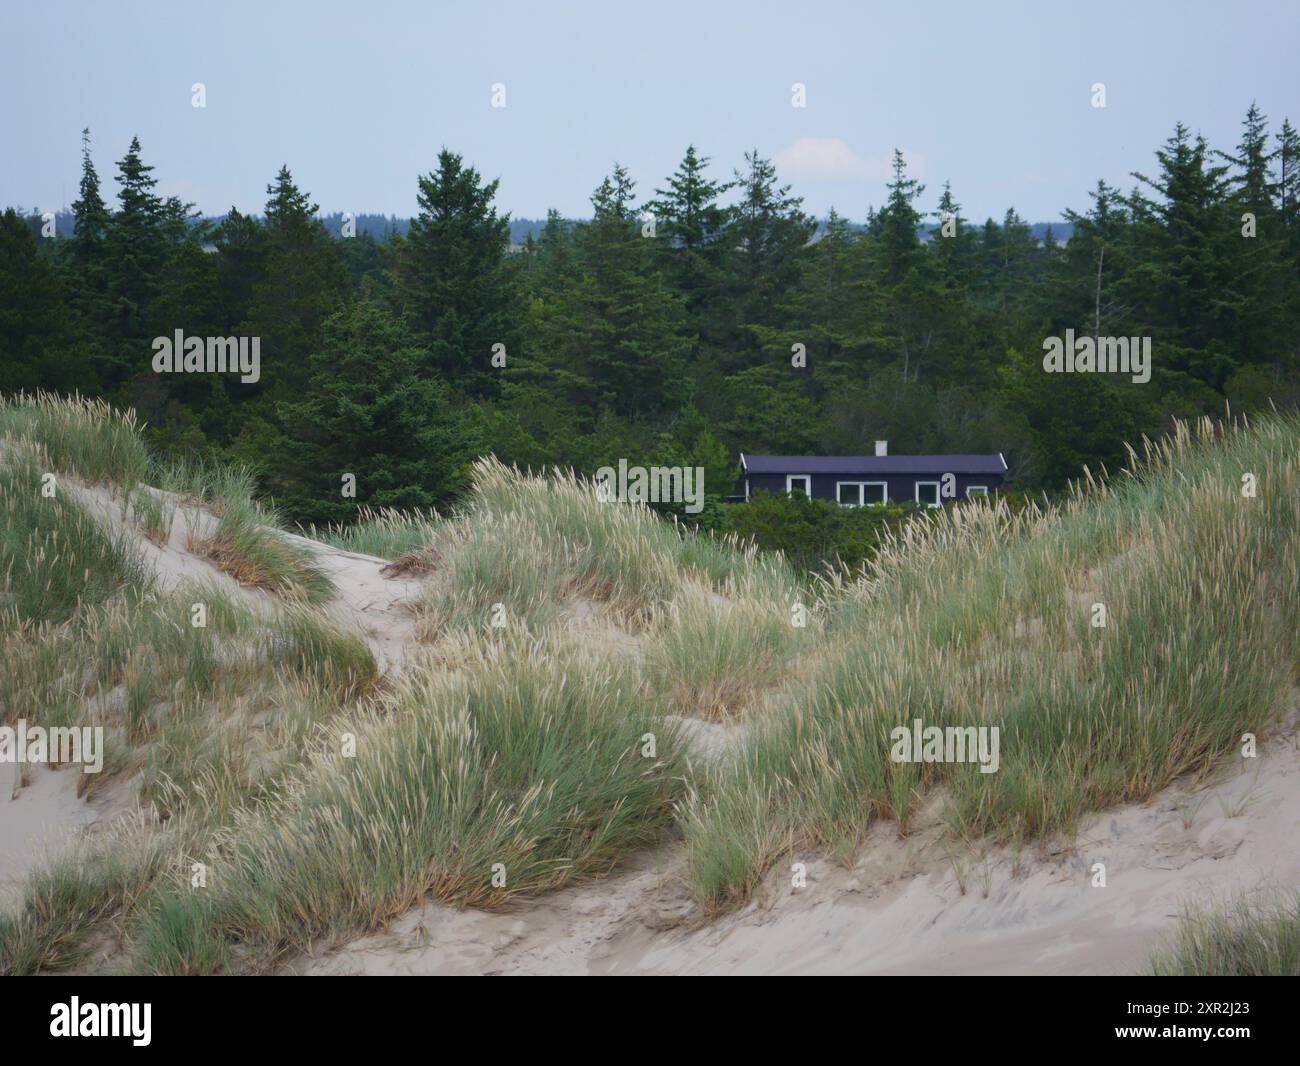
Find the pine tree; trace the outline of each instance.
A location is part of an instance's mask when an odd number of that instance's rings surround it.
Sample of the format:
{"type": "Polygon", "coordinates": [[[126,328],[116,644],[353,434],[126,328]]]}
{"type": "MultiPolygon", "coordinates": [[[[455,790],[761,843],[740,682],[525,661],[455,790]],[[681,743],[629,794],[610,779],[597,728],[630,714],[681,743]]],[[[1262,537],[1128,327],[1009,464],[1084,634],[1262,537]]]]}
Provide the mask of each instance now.
{"type": "MultiPolygon", "coordinates": [[[[139,138],[134,136],[126,154],[118,164],[119,208],[108,221],[105,244],[108,267],[107,293],[109,305],[108,344],[102,375],[105,385],[112,389],[149,365],[151,337],[157,335],[157,325],[151,319],[151,307],[156,297],[167,244],[163,201],[154,193],[153,167],[142,162],[139,138]]],[[[180,324],[171,323],[168,330],[180,324]]]]}
{"type": "Polygon", "coordinates": [[[878,291],[885,310],[882,332],[886,335],[888,349],[903,380],[917,380],[923,371],[930,372],[936,337],[936,305],[938,286],[934,265],[921,243],[918,232],[922,216],[916,202],[925,187],[909,176],[902,151],[894,151],[892,180],[887,184],[888,194],[885,205],[869,221],[868,232],[872,282],[878,291]]]}
{"type": "Polygon", "coordinates": [[[1128,335],[1128,305],[1125,298],[1125,285],[1129,270],[1132,236],[1129,218],[1117,190],[1100,180],[1089,195],[1093,206],[1084,214],[1066,210],[1066,218],[1073,228],[1073,236],[1065,251],[1061,269],[1055,282],[1055,307],[1068,309],[1060,325],[1081,331],[1085,328],[1094,337],[1128,335]]]}
{"type": "Polygon", "coordinates": [[[546,222],[536,243],[533,254],[536,266],[530,281],[531,290],[544,297],[552,297],[564,291],[576,278],[576,266],[572,228],[555,209],[548,209],[546,222]]]}
{"type": "Polygon", "coordinates": [[[930,253],[934,258],[940,284],[952,292],[966,291],[973,281],[979,252],[977,232],[961,214],[962,207],[953,194],[950,182],[945,181],[942,194],[934,214],[935,226],[931,234],[930,253]]]}
{"type": "Polygon", "coordinates": [[[918,234],[922,215],[914,204],[926,187],[907,176],[906,162],[900,149],[895,149],[892,163],[893,177],[887,185],[889,192],[886,203],[879,214],[873,235],[877,243],[877,255],[881,266],[880,279],[885,286],[895,287],[906,281],[917,269],[923,253],[918,234]]]}
{"type": "Polygon", "coordinates": [[[727,228],[729,310],[722,312],[726,317],[721,367],[725,372],[764,361],[750,326],[776,326],[777,307],[798,279],[803,256],[817,226],[802,210],[802,198],[790,195],[790,186],[778,186],[775,166],[754,151],[745,154],[745,168],[735,173],[734,184],[740,195],[727,228]]]}
{"type": "Polygon", "coordinates": [[[655,189],[655,198],[646,204],[646,209],[655,221],[657,258],[670,284],[685,298],[688,315],[698,321],[707,313],[708,305],[716,295],[721,279],[728,212],[719,202],[720,197],[732,187],[732,183],[711,181],[704,174],[711,160],[697,155],[695,147],[690,145],[676,171],[668,179],[668,189],[655,189]]]}
{"type": "Polygon", "coordinates": [[[500,368],[493,366],[494,345],[505,345],[506,367],[520,351],[520,308],[516,267],[509,260],[510,228],[509,215],[499,216],[493,202],[500,182],[483,182],[477,170],[464,164],[462,157],[445,149],[439,153],[437,170],[419,178],[418,213],[395,257],[395,288],[398,301],[422,344],[431,353],[429,370],[441,373],[454,387],[474,396],[494,395],[500,386],[500,368]]]}
{"type": "Polygon", "coordinates": [[[319,348],[308,358],[308,377],[300,398],[277,405],[284,432],[275,452],[283,457],[268,473],[268,482],[287,514],[300,521],[346,521],[356,518],[357,507],[427,508],[445,503],[464,486],[464,469],[477,450],[465,436],[461,415],[444,383],[427,372],[429,357],[404,324],[372,297],[364,296],[325,321],[319,348]],[[345,474],[355,475],[356,498],[342,494],[345,474]]]}
{"type": "Polygon", "coordinates": [[[100,269],[103,263],[109,219],[109,213],[101,194],[99,178],[90,154],[90,130],[82,129],[82,173],[79,185],[79,195],[72,205],[74,217],[74,234],[71,242],[74,260],[83,275],[100,269]]]}
{"type": "Polygon", "coordinates": [[[263,270],[252,291],[248,315],[240,332],[260,338],[263,380],[257,385],[245,385],[240,388],[274,391],[280,398],[295,395],[306,383],[308,357],[317,347],[323,321],[345,304],[351,292],[346,267],[336,242],[316,216],[317,206],[296,184],[287,166],[282,166],[274,183],[268,186],[262,247],[263,270]]]}
{"type": "Polygon", "coordinates": [[[38,389],[96,392],[96,384],[86,352],[74,342],[67,317],[63,287],[59,275],[40,254],[27,222],[12,207],[0,214],[0,393],[38,389]]]}
{"type": "Polygon", "coordinates": [[[1228,244],[1241,240],[1239,225],[1232,225],[1226,167],[1209,164],[1207,143],[1180,123],[1157,155],[1161,171],[1153,178],[1134,171],[1140,185],[1159,194],[1154,200],[1139,189],[1125,200],[1134,217],[1136,241],[1133,270],[1135,283],[1145,295],[1138,334],[1152,336],[1156,372],[1169,374],[1168,384],[1185,397],[1180,413],[1199,413],[1218,400],[1211,390],[1219,390],[1237,364],[1228,342],[1239,297],[1228,244]]]}
{"type": "Polygon", "coordinates": [[[1289,286],[1287,282],[1285,231],[1276,204],[1278,185],[1271,170],[1278,153],[1269,151],[1267,118],[1253,102],[1243,121],[1242,135],[1235,153],[1214,153],[1236,169],[1229,179],[1230,225],[1237,227],[1236,239],[1228,242],[1229,268],[1234,280],[1233,290],[1223,296],[1233,298],[1229,307],[1228,341],[1233,358],[1244,364],[1274,364],[1287,342],[1289,286]]]}
{"type": "Polygon", "coordinates": [[[548,385],[594,420],[604,409],[621,418],[657,420],[691,398],[683,383],[687,342],[682,298],[673,293],[651,261],[648,238],[642,236],[635,209],[635,184],[622,166],[617,165],[592,195],[593,219],[577,228],[574,239],[580,273],[564,291],[550,298],[546,317],[538,322],[538,340],[548,385]]]}
{"type": "Polygon", "coordinates": [[[755,325],[753,331],[774,364],[789,367],[791,377],[815,400],[826,393],[865,384],[869,372],[867,358],[884,343],[878,332],[882,311],[878,290],[868,282],[867,243],[832,207],[823,234],[803,256],[799,280],[781,304],[778,327],[755,325]],[[793,362],[801,351],[807,365],[801,367],[793,362]]]}
{"type": "Polygon", "coordinates": [[[232,206],[213,234],[213,242],[216,248],[217,292],[221,318],[224,324],[223,333],[232,332],[247,319],[252,308],[254,293],[266,276],[267,238],[265,228],[254,218],[244,215],[232,206]]]}
{"type": "Polygon", "coordinates": [[[74,226],[67,263],[68,268],[66,283],[74,330],[88,350],[97,354],[100,366],[111,350],[113,339],[109,326],[107,238],[110,216],[100,190],[100,180],[90,154],[90,134],[88,129],[82,129],[82,172],[79,184],[79,195],[72,205],[74,226]]]}

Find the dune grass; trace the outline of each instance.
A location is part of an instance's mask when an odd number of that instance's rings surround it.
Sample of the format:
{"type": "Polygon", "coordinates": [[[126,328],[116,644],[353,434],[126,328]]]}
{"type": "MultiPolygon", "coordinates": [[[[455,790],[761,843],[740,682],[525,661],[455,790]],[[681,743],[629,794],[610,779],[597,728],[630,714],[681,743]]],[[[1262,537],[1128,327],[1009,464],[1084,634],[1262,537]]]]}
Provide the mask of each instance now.
{"type": "Polygon", "coordinates": [[[130,517],[140,529],[144,536],[155,545],[164,546],[168,544],[177,507],[173,499],[168,496],[145,487],[139,487],[131,494],[129,508],[130,517]]]}
{"type": "Polygon", "coordinates": [[[74,474],[93,484],[108,484],[133,488],[144,476],[149,467],[149,459],[134,412],[115,409],[102,400],[57,396],[48,392],[0,397],[0,437],[23,441],[40,446],[54,469],[74,474]]]}
{"type": "MultiPolygon", "coordinates": [[[[121,940],[111,967],[158,974],[261,972],[313,944],[375,929],[424,899],[485,908],[608,873],[638,849],[676,838],[684,844],[690,887],[705,914],[743,902],[774,865],[796,848],[850,857],[873,822],[885,818],[910,833],[922,802],[939,797],[953,837],[1022,843],[1070,836],[1081,817],[1110,803],[1145,799],[1180,775],[1212,772],[1245,732],[1266,734],[1295,677],[1300,647],[1300,420],[1278,416],[1251,427],[1186,426],[1109,482],[1090,478],[1065,502],[1015,512],[992,500],[907,524],[862,572],[809,581],[780,558],[730,540],[688,534],[642,507],[602,502],[573,474],[534,477],[483,459],[464,509],[447,519],[383,511],[350,528],[310,532],[369,555],[425,559],[421,633],[434,647],[391,684],[381,681],[364,641],[329,624],[312,604],[327,595],[274,533],[243,471],[151,467],[162,488],[201,502],[217,520],[192,532],[247,582],[278,590],[293,602],[257,611],[213,589],[187,587],[163,596],[88,524],[65,590],[52,597],[19,567],[32,535],[48,536],[53,511],[13,508],[0,541],[16,569],[5,587],[12,621],[0,634],[0,721],[37,705],[50,722],[104,724],[109,762],[93,787],[128,779],[153,811],[110,852],[93,840],[37,872],[18,910],[0,920],[0,972],[37,972],[84,964],[97,937],[121,940]],[[974,764],[892,762],[890,731],[919,717],[925,725],[999,728],[1000,768],[985,775],[974,764]],[[745,725],[744,739],[714,764],[688,758],[682,715],[745,725]],[[190,625],[193,602],[207,604],[207,627],[190,625]],[[209,871],[205,889],[189,886],[195,862],[209,871]],[[1242,474],[1253,473],[1258,493],[1242,496],[1242,474]]],[[[5,461],[6,477],[26,493],[33,472],[5,461]]],[[[159,521],[136,513],[143,533],[159,521]]],[[[11,436],[6,461],[23,451],[11,436]]]]}
{"type": "Polygon", "coordinates": [[[303,607],[282,608],[277,615],[255,615],[214,587],[188,586],[165,596],[153,595],[86,608],[63,625],[28,624],[0,638],[0,667],[8,681],[0,690],[0,725],[26,717],[41,725],[85,725],[103,728],[104,766],[100,773],[81,772],[78,791],[91,794],[127,779],[149,815],[109,848],[91,840],[36,870],[16,913],[0,924],[0,973],[24,973],[65,968],[78,962],[86,943],[133,912],[160,877],[191,869],[185,857],[242,812],[255,809],[279,796],[290,776],[322,744],[326,725],[365,702],[379,687],[378,670],[364,642],[303,607]],[[190,625],[195,602],[207,608],[206,626],[190,625]]]}
{"type": "Polygon", "coordinates": [[[562,470],[549,477],[523,474],[490,458],[475,463],[471,507],[437,528],[427,546],[437,554],[440,579],[430,587],[425,632],[433,638],[447,630],[492,628],[494,617],[518,624],[533,634],[554,621],[563,602],[582,597],[602,604],[620,623],[638,631],[681,595],[684,578],[724,592],[742,578],[750,589],[786,603],[800,596],[800,582],[779,555],[763,555],[730,539],[690,534],[663,520],[644,506],[599,502],[593,486],[562,470]]]}
{"type": "Polygon", "coordinates": [[[1300,895],[1287,899],[1237,900],[1221,908],[1207,907],[1189,910],[1182,918],[1177,934],[1153,956],[1145,970],[1147,976],[1300,976],[1300,895]]]}
{"type": "Polygon", "coordinates": [[[285,538],[278,529],[279,521],[274,511],[256,502],[249,496],[216,497],[219,504],[217,524],[209,530],[190,534],[190,549],[208,559],[219,569],[244,585],[268,590],[280,596],[309,603],[322,603],[335,594],[333,581],[317,561],[310,548],[285,538]]]}
{"type": "Polygon", "coordinates": [[[680,791],[679,745],[673,728],[644,707],[633,676],[553,654],[525,640],[488,650],[478,669],[455,676],[423,671],[402,684],[380,711],[345,727],[355,735],[355,756],[344,755],[343,741],[322,751],[281,800],[237,824],[206,860],[214,872],[214,889],[196,894],[180,884],[162,890],[131,935],[132,967],[137,972],[170,974],[218,972],[266,963],[319,937],[375,927],[430,896],[443,902],[493,907],[522,894],[558,888],[574,879],[603,875],[626,853],[662,838],[671,825],[673,801],[680,791]],[[646,736],[654,733],[654,757],[646,755],[646,736]]]}
{"type": "Polygon", "coordinates": [[[386,559],[393,560],[426,546],[434,539],[440,519],[436,512],[390,508],[373,509],[362,506],[354,522],[347,524],[331,524],[324,527],[309,526],[302,530],[304,536],[350,551],[386,559]]]}
{"type": "Polygon", "coordinates": [[[335,594],[331,579],[315,562],[311,550],[286,540],[278,531],[281,523],[273,508],[255,501],[253,472],[243,466],[180,461],[157,462],[148,455],[134,411],[121,412],[103,401],[43,393],[0,398],[0,442],[33,455],[41,473],[58,472],[72,475],[91,485],[103,484],[122,494],[124,514],[129,502],[133,519],[154,543],[166,542],[176,504],[139,486],[147,477],[159,489],[200,503],[218,517],[217,528],[194,536],[192,545],[238,581],[291,598],[320,603],[335,594]]]}
{"type": "Polygon", "coordinates": [[[791,588],[780,599],[771,595],[771,590],[745,581],[727,598],[691,581],[684,584],[671,604],[660,614],[646,640],[646,678],[655,691],[664,692],[674,713],[711,719],[733,720],[742,716],[765,693],[790,678],[797,671],[802,656],[816,645],[821,630],[809,598],[791,588]]]}
{"type": "Polygon", "coordinates": [[[106,530],[54,479],[36,449],[10,443],[0,464],[0,620],[0,632],[24,622],[64,621],[82,604],[99,604],[123,589],[143,591],[149,581],[138,553],[125,539],[106,530]]]}
{"type": "Polygon", "coordinates": [[[873,819],[892,819],[905,834],[920,799],[940,789],[956,834],[1007,841],[1070,835],[1081,815],[1109,804],[1146,798],[1182,774],[1208,772],[1245,732],[1263,733],[1281,708],[1296,672],[1300,593],[1300,428],[1294,418],[1273,418],[1252,429],[1201,424],[1147,450],[1146,460],[1110,484],[1085,487],[1063,506],[1014,515],[998,503],[953,510],[930,522],[910,524],[855,581],[831,581],[825,589],[828,652],[815,663],[807,685],[753,730],[746,744],[687,805],[682,815],[696,897],[714,912],[742,902],[781,854],[798,845],[849,854],[873,819]],[[939,727],[997,726],[1001,734],[1000,770],[983,775],[975,764],[891,762],[890,730],[919,720],[939,727]],[[1259,487],[1255,497],[1242,496],[1242,474],[1254,473],[1259,487]],[[1106,605],[1106,627],[1093,627],[1095,602],[1106,605]]]}

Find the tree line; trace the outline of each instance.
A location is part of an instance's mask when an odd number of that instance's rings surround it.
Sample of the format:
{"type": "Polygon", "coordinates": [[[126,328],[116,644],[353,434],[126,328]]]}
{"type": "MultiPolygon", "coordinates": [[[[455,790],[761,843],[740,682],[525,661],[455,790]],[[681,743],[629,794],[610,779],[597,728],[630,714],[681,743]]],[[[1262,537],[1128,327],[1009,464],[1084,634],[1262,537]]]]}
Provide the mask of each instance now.
{"type": "Polygon", "coordinates": [[[1082,470],[1123,461],[1123,442],[1163,432],[1174,418],[1300,402],[1300,137],[1288,121],[1276,133],[1252,105],[1234,149],[1215,149],[1180,123],[1126,192],[1098,181],[1085,210],[1067,212],[1071,240],[1038,239],[1013,208],[1000,221],[970,222],[948,183],[931,199],[897,152],[882,205],[856,225],[833,211],[821,226],[757,150],[727,175],[691,146],[673,173],[645,195],[618,164],[591,194],[591,219],[571,224],[552,211],[539,235],[512,249],[509,217],[496,209],[497,186],[448,149],[418,181],[418,210],[405,233],[333,237],[286,165],[268,186],[264,216],[201,220],[190,205],[163,195],[136,139],[116,166],[119,191],[111,207],[102,191],[87,132],[72,234],[47,240],[40,220],[12,207],[0,217],[0,390],[76,391],[136,407],[161,453],[250,464],[282,509],[299,521],[347,521],[359,506],[446,507],[464,490],[471,460],[489,452],[520,466],[595,469],[618,462],[703,466],[710,495],[724,497],[735,483],[737,452],[871,454],[874,439],[889,439],[891,452],[1004,452],[1021,487],[1055,489],[1082,470]],[[1120,375],[1043,373],[1043,341],[1068,329],[1094,336],[1151,336],[1154,375],[1144,386],[1120,375]],[[181,328],[187,336],[259,336],[261,378],[153,373],[151,341],[181,328]],[[356,475],[356,498],[340,494],[343,473],[356,475]]]}

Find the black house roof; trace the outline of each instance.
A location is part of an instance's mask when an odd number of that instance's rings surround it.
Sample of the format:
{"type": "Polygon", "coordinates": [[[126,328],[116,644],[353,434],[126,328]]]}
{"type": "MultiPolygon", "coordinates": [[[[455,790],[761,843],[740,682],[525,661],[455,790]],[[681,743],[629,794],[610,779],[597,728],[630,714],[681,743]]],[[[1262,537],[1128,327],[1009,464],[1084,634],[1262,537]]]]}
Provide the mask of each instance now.
{"type": "Polygon", "coordinates": [[[1001,454],[973,454],[868,456],[781,456],[742,454],[741,462],[746,474],[840,474],[847,475],[868,474],[899,475],[922,474],[1004,474],[1008,468],[1001,454]]]}

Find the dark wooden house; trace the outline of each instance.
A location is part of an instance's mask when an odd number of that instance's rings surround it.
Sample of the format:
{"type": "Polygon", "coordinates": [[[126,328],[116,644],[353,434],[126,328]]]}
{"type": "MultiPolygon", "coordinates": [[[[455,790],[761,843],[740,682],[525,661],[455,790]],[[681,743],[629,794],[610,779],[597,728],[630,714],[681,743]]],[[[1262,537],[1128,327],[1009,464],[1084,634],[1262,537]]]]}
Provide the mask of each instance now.
{"type": "Polygon", "coordinates": [[[742,477],[731,500],[747,500],[756,489],[777,493],[801,492],[812,498],[838,502],[844,507],[888,503],[918,503],[936,508],[948,500],[990,494],[1001,485],[1008,467],[1002,454],[888,455],[887,442],[877,442],[875,456],[782,456],[741,454],[742,477]]]}

